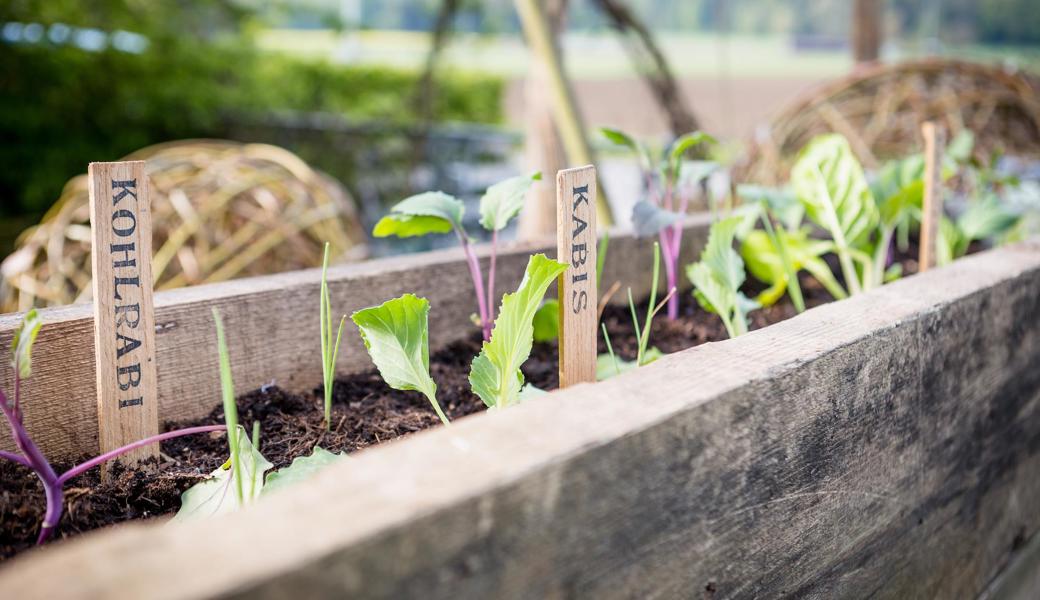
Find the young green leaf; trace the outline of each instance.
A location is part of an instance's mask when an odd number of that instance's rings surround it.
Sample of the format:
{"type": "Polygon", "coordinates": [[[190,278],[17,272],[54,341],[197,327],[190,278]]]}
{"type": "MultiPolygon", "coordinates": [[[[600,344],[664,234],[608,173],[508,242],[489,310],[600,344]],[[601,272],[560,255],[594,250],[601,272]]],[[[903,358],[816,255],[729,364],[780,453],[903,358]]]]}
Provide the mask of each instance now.
{"type": "Polygon", "coordinates": [[[702,160],[682,160],[679,167],[679,173],[678,182],[680,186],[689,186],[698,184],[705,179],[718,170],[721,166],[718,162],[702,160]]]}
{"type": "Polygon", "coordinates": [[[878,211],[861,167],[846,139],[837,133],[815,137],[801,152],[791,172],[791,182],[796,194],[805,207],[808,218],[830,233],[835,243],[836,249],[847,283],[854,294],[870,286],[871,278],[861,278],[853,262],[852,250],[861,249],[868,243],[878,221],[878,211]]]}
{"type": "Polygon", "coordinates": [[[30,377],[31,373],[31,354],[33,345],[42,326],[42,321],[36,309],[31,309],[26,313],[20,326],[15,332],[12,342],[12,365],[18,372],[18,376],[23,379],[30,377]]]}
{"type": "MultiPolygon", "coordinates": [[[[777,245],[764,230],[755,230],[746,237],[742,244],[740,253],[751,276],[771,286],[754,298],[761,306],[771,306],[782,297],[786,290],[789,278],[777,245]]],[[[833,251],[833,243],[809,238],[809,228],[805,227],[799,230],[791,231],[780,229],[775,234],[781,239],[794,271],[806,270],[812,275],[837,299],[845,298],[847,294],[834,277],[822,256],[833,251]]]]}
{"type": "Polygon", "coordinates": [[[741,221],[741,217],[732,217],[714,223],[710,230],[707,244],[701,255],[701,260],[688,266],[687,273],[695,288],[694,294],[700,304],[704,309],[719,315],[731,338],[747,332],[746,313],[759,305],[745,298],[739,289],[744,280],[744,265],[739,254],[732,247],[736,230],[741,221]]]}
{"type": "Polygon", "coordinates": [[[387,301],[378,306],[359,310],[351,315],[352,321],[358,326],[366,348],[385,382],[392,388],[405,391],[418,391],[425,395],[432,405],[442,422],[449,423],[436,398],[437,387],[429,373],[428,317],[429,301],[408,293],[398,298],[387,301]]]}
{"type": "Polygon", "coordinates": [[[426,235],[432,233],[447,233],[452,231],[461,232],[464,212],[464,205],[459,199],[442,192],[424,192],[405,199],[391,208],[391,213],[380,220],[373,229],[374,237],[387,237],[393,235],[399,237],[409,237],[426,235]]]}
{"type": "Polygon", "coordinates": [[[277,470],[269,475],[263,488],[263,494],[267,495],[292,486],[311,477],[324,468],[339,461],[347,458],[347,454],[335,454],[324,449],[316,445],[309,456],[297,456],[290,465],[277,470]]]}
{"type": "MultiPolygon", "coordinates": [[[[597,356],[596,367],[596,377],[597,381],[601,381],[631,370],[640,367],[639,362],[635,360],[631,361],[624,360],[611,355],[610,353],[605,353],[597,356]]],[[[647,350],[643,359],[643,365],[650,364],[665,355],[657,347],[652,347],[647,350]]]]}
{"type": "Polygon", "coordinates": [[[516,403],[524,380],[520,368],[530,355],[534,330],[533,318],[548,288],[555,279],[566,270],[567,264],[546,258],[542,253],[530,258],[523,280],[515,293],[504,295],[499,315],[495,322],[490,341],[484,342],[480,354],[473,360],[469,380],[473,390],[490,408],[504,408],[516,403]]]}
{"type": "Polygon", "coordinates": [[[554,299],[550,299],[545,301],[535,314],[533,320],[534,336],[534,340],[541,343],[550,342],[557,339],[559,335],[559,312],[560,308],[558,300],[554,299]]]}
{"type": "Polygon", "coordinates": [[[1018,222],[1020,215],[1015,214],[1004,207],[995,195],[991,194],[970,203],[966,211],[957,219],[956,223],[959,234],[954,257],[962,256],[967,252],[969,244],[973,241],[994,238],[1012,229],[1018,222]]]}
{"type": "Polygon", "coordinates": [[[229,352],[227,347],[222,318],[217,307],[212,307],[212,314],[214,319],[217,337],[217,345],[221,385],[222,401],[225,416],[230,456],[230,467],[233,473],[236,500],[241,504],[244,500],[244,492],[242,488],[241,459],[239,452],[240,445],[237,439],[240,435],[238,421],[238,414],[231,369],[229,352]]]}
{"type": "Polygon", "coordinates": [[[605,128],[600,128],[601,134],[614,144],[628,147],[636,152],[640,160],[641,168],[645,171],[650,171],[652,168],[652,163],[648,152],[642,144],[627,134],[617,129],[605,128]]]}
{"type": "Polygon", "coordinates": [[[737,186],[737,194],[745,204],[760,204],[764,202],[772,213],[786,229],[793,231],[800,228],[805,211],[804,207],[798,200],[792,189],[788,187],[776,188],[747,184],[742,184],[737,186]]]}
{"type": "Polygon", "coordinates": [[[181,495],[181,507],[171,522],[179,522],[199,518],[206,518],[234,511],[258,498],[264,489],[264,474],[273,467],[252,444],[245,430],[239,427],[236,431],[238,444],[235,454],[240,458],[242,468],[238,470],[232,468],[233,458],[229,460],[212,472],[208,478],[192,486],[181,495]],[[243,489],[245,493],[240,497],[227,491],[232,484],[243,489]],[[251,480],[244,486],[240,476],[236,477],[236,471],[245,474],[251,474],[251,480]]]}
{"type": "Polygon", "coordinates": [[[320,328],[320,337],[324,392],[324,405],[325,425],[327,430],[331,430],[331,411],[334,387],[335,367],[345,322],[346,316],[342,316],[339,323],[338,332],[333,336],[333,321],[331,303],[327,280],[327,273],[329,258],[329,244],[325,243],[320,290],[320,308],[319,312],[320,328]]]}
{"type": "Polygon", "coordinates": [[[517,216],[523,207],[526,196],[533,182],[541,179],[541,172],[536,172],[529,176],[516,176],[497,183],[488,188],[480,201],[481,224],[487,231],[498,231],[504,228],[511,220],[517,216]]]}
{"type": "Polygon", "coordinates": [[[687,151],[696,146],[703,143],[717,143],[717,140],[709,134],[699,131],[683,134],[673,142],[668,153],[668,163],[673,182],[678,177],[680,169],[680,165],[684,155],[687,151]]]}
{"type": "Polygon", "coordinates": [[[681,217],[678,213],[666,210],[655,204],[645,199],[641,199],[633,206],[632,222],[637,237],[645,237],[657,235],[664,228],[677,222],[681,217]]]}

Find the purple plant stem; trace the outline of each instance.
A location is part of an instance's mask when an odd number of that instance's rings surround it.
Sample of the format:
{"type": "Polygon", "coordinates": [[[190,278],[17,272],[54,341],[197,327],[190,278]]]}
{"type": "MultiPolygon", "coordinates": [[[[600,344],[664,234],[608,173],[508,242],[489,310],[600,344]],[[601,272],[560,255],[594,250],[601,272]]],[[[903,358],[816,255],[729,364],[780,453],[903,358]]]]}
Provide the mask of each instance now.
{"type": "Polygon", "coordinates": [[[17,454],[5,451],[0,450],[0,458],[2,458],[16,463],[26,467],[32,468],[31,464],[24,456],[17,454]]]}
{"type": "Polygon", "coordinates": [[[116,449],[82,463],[70,469],[58,477],[58,482],[62,484],[73,478],[82,474],[87,471],[123,454],[148,445],[193,434],[227,430],[225,425],[210,425],[186,428],[155,435],[116,449]]]}
{"type": "Polygon", "coordinates": [[[456,229],[456,232],[460,240],[467,262],[477,298],[479,316],[481,323],[483,338],[486,342],[490,340],[491,326],[489,321],[483,279],[478,260],[466,234],[460,230],[456,229]]]}
{"type": "MultiPolygon", "coordinates": [[[[689,198],[687,194],[680,193],[680,205],[678,213],[682,217],[671,226],[671,244],[670,253],[665,255],[666,275],[668,282],[669,291],[677,289],[679,261],[683,228],[683,221],[688,210],[689,198]]],[[[672,320],[677,320],[679,312],[679,294],[674,293],[668,298],[667,309],[667,319],[672,320]]]]}
{"type": "MultiPolygon", "coordinates": [[[[495,318],[495,306],[496,306],[494,290],[495,286],[498,230],[497,229],[492,232],[491,251],[488,280],[487,285],[487,299],[488,321],[493,326],[495,318]]],[[[486,339],[490,339],[490,331],[489,331],[486,339]]]]}

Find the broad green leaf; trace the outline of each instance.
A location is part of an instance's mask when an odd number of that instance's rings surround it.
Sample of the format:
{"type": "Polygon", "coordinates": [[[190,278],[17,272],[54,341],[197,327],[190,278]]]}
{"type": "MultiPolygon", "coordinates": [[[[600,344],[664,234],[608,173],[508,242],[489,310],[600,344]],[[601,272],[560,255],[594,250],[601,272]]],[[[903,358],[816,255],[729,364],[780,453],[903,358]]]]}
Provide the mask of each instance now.
{"type": "Polygon", "coordinates": [[[447,422],[436,399],[437,387],[429,373],[428,319],[429,301],[408,293],[398,298],[389,300],[378,306],[359,310],[351,315],[352,320],[358,327],[367,350],[385,382],[392,388],[404,391],[419,391],[427,397],[443,421],[447,422]]]}
{"type": "Polygon", "coordinates": [[[995,195],[990,194],[983,198],[970,203],[967,209],[956,221],[959,237],[954,258],[961,256],[967,252],[968,246],[972,241],[989,239],[994,238],[1012,229],[1016,224],[1020,217],[1004,207],[995,195]]]}
{"type": "Polygon", "coordinates": [[[447,194],[438,192],[427,192],[406,198],[391,208],[391,214],[384,217],[377,223],[373,231],[374,237],[386,237],[392,235],[399,237],[409,237],[425,235],[431,233],[447,233],[453,230],[461,231],[464,212],[464,206],[461,201],[447,194]]]}
{"type": "Polygon", "coordinates": [[[949,264],[956,258],[956,249],[960,241],[960,234],[955,223],[943,214],[940,221],[936,243],[936,261],[937,265],[942,266],[949,264]]]}
{"type": "Polygon", "coordinates": [[[857,247],[867,243],[878,221],[877,209],[862,168],[845,138],[837,134],[829,134],[815,137],[801,152],[791,172],[791,182],[797,196],[804,206],[809,219],[829,232],[839,246],[857,247]]]}
{"type": "Polygon", "coordinates": [[[25,315],[21,324],[15,333],[12,342],[12,366],[18,370],[18,376],[23,379],[31,376],[31,356],[33,345],[42,326],[42,321],[36,309],[31,309],[25,315]]]}
{"type": "Polygon", "coordinates": [[[510,178],[489,187],[480,201],[481,225],[489,231],[497,231],[503,229],[511,220],[517,216],[523,207],[526,196],[533,182],[541,179],[541,173],[537,172],[529,176],[518,176],[510,178]]]}
{"type": "Polygon", "coordinates": [[[537,342],[550,342],[559,338],[559,302],[555,299],[550,299],[545,301],[535,314],[533,319],[534,339],[537,342]]]}
{"type": "Polygon", "coordinates": [[[181,496],[181,507],[171,522],[181,522],[192,519],[205,518],[232,512],[258,498],[264,489],[264,474],[273,467],[252,444],[245,430],[238,428],[238,453],[243,481],[243,503],[239,502],[237,495],[231,491],[234,470],[231,467],[231,459],[212,472],[208,478],[186,490],[181,496]]]}
{"type": "Polygon", "coordinates": [[[741,217],[730,217],[713,224],[709,233],[709,238],[699,262],[687,266],[687,274],[694,286],[694,295],[705,310],[718,314],[723,321],[731,337],[746,333],[747,328],[744,316],[750,304],[738,291],[744,280],[744,265],[739,254],[732,247],[736,231],[741,221],[741,217]]]}
{"type": "Polygon", "coordinates": [[[316,445],[309,456],[296,457],[289,466],[279,469],[268,476],[263,491],[264,496],[294,485],[311,477],[324,468],[334,463],[347,458],[347,454],[334,454],[316,445]]]}
{"type": "Polygon", "coordinates": [[[630,136],[619,130],[610,128],[600,128],[601,134],[614,144],[628,147],[636,152],[642,167],[646,172],[652,170],[652,162],[648,152],[642,144],[630,136]]]}
{"type": "Polygon", "coordinates": [[[800,227],[805,210],[792,190],[788,187],[776,188],[747,184],[742,184],[737,186],[737,194],[746,205],[757,205],[764,201],[769,209],[788,230],[795,230],[800,227]]]}
{"type": "MultiPolygon", "coordinates": [[[[637,361],[628,361],[620,358],[616,358],[607,353],[597,355],[596,370],[596,377],[598,381],[605,380],[638,367],[637,361]]],[[[644,365],[649,364],[655,361],[665,354],[655,347],[651,347],[646,352],[644,358],[644,365]]]]}
{"type": "Polygon", "coordinates": [[[681,217],[678,213],[666,210],[643,198],[634,205],[632,217],[633,227],[637,237],[646,237],[655,235],[661,230],[677,222],[681,217]]]}
{"type": "Polygon", "coordinates": [[[504,408],[516,403],[524,380],[520,368],[530,355],[534,331],[533,318],[548,288],[555,279],[567,269],[567,265],[538,254],[530,258],[523,280],[515,293],[505,295],[489,341],[484,342],[480,354],[473,360],[469,380],[473,390],[490,408],[504,408]]]}
{"type": "Polygon", "coordinates": [[[518,402],[523,402],[535,398],[547,395],[549,392],[528,383],[523,386],[519,394],[518,402]]]}
{"type": "Polygon", "coordinates": [[[686,186],[698,184],[720,168],[719,162],[703,160],[683,160],[680,164],[680,169],[678,181],[680,186],[686,186]]]}

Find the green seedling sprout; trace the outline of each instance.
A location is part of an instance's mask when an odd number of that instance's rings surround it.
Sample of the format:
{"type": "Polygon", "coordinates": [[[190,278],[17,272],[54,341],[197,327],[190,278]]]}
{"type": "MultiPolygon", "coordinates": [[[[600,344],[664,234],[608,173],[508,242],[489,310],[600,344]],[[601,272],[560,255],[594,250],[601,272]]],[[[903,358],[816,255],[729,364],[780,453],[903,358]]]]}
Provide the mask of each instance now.
{"type": "Polygon", "coordinates": [[[618,360],[614,352],[609,334],[605,323],[601,323],[601,328],[608,353],[614,368],[616,376],[621,374],[621,368],[618,360]]]}
{"type": "Polygon", "coordinates": [[[333,322],[330,297],[327,280],[327,274],[329,259],[329,243],[325,242],[320,291],[320,336],[324,393],[324,421],[326,430],[331,431],[331,412],[334,388],[335,368],[344,327],[347,315],[343,315],[339,323],[338,332],[333,336],[333,322]]]}
{"type": "Polygon", "coordinates": [[[244,499],[241,472],[241,462],[239,442],[240,435],[238,414],[230,363],[230,357],[226,342],[222,318],[217,308],[213,306],[212,311],[216,330],[220,380],[225,421],[228,433],[229,452],[236,496],[239,504],[243,503],[244,499]]]}
{"type": "Polygon", "coordinates": [[[759,303],[747,299],[740,290],[745,278],[743,261],[740,256],[732,247],[737,229],[743,219],[739,215],[713,223],[709,233],[709,238],[698,262],[692,264],[687,267],[687,273],[694,287],[694,295],[701,306],[708,311],[719,315],[730,337],[736,337],[747,332],[748,328],[746,318],[747,312],[759,307],[759,303]]]}
{"type": "MultiPolygon", "coordinates": [[[[685,155],[696,146],[717,143],[713,137],[701,131],[688,133],[678,137],[662,154],[660,160],[654,161],[644,145],[627,134],[614,129],[602,128],[601,133],[612,143],[632,149],[637,155],[644,178],[644,187],[648,196],[635,204],[632,219],[636,234],[640,236],[658,235],[660,250],[663,254],[668,289],[676,289],[678,284],[683,221],[696,188],[719,166],[715,162],[684,160],[685,155]]],[[[668,320],[676,320],[679,315],[679,297],[673,294],[668,297],[668,320]]]]}
{"type": "Polygon", "coordinates": [[[519,214],[532,182],[541,179],[540,171],[528,176],[512,177],[489,187],[480,201],[481,225],[491,233],[491,254],[486,288],[479,263],[470,238],[466,233],[463,226],[465,207],[461,200],[442,192],[427,192],[407,198],[391,208],[391,213],[380,220],[373,229],[374,237],[406,237],[421,236],[433,233],[454,233],[458,238],[467,262],[477,301],[478,313],[477,318],[485,341],[489,340],[495,318],[494,311],[498,233],[519,214]]]}
{"type": "Polygon", "coordinates": [[[428,399],[442,423],[448,426],[449,422],[436,397],[437,386],[429,373],[428,317],[430,306],[427,300],[409,293],[375,307],[359,310],[351,315],[351,319],[359,329],[366,348],[385,382],[392,388],[404,391],[418,391],[428,399]]]}

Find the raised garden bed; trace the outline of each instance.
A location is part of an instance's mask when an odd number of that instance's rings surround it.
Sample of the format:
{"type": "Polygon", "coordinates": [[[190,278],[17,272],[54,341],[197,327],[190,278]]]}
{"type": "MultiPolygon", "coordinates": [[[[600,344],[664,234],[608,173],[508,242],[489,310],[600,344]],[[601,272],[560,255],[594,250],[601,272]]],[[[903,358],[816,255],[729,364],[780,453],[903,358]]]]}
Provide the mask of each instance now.
{"type": "MultiPolygon", "coordinates": [[[[28,554],[0,570],[0,597],[119,596],[225,597],[285,594],[382,597],[694,596],[703,593],[732,597],[814,593],[823,596],[973,595],[998,573],[1011,552],[1040,528],[1040,483],[1032,477],[1040,463],[1040,246],[1025,244],[984,253],[724,343],[701,346],[596,386],[577,386],[500,414],[481,415],[364,452],[293,490],[228,518],[176,527],[133,525],[28,554]]],[[[217,367],[197,350],[211,346],[210,306],[219,304],[227,322],[240,393],[271,382],[301,392],[321,379],[311,313],[296,307],[317,305],[318,274],[303,272],[157,295],[160,417],[167,420],[200,419],[217,403],[217,367]]],[[[48,312],[26,397],[68,397],[67,406],[26,406],[26,422],[49,454],[60,459],[96,450],[90,308],[72,307],[48,312]]],[[[437,347],[455,343],[468,333],[456,327],[469,311],[464,266],[452,252],[337,268],[330,282],[339,313],[412,290],[432,300],[431,339],[437,347]]],[[[607,279],[619,279],[643,294],[648,277],[641,261],[608,261],[607,279]]],[[[530,248],[517,249],[498,263],[505,290],[518,280],[530,248]]],[[[371,364],[355,339],[341,351],[340,372],[356,373],[371,364]]],[[[626,257],[649,257],[649,246],[621,235],[610,248],[626,257]]],[[[703,244],[706,220],[691,220],[691,254],[703,244]]],[[[2,317],[6,340],[16,321],[2,317]]]]}

